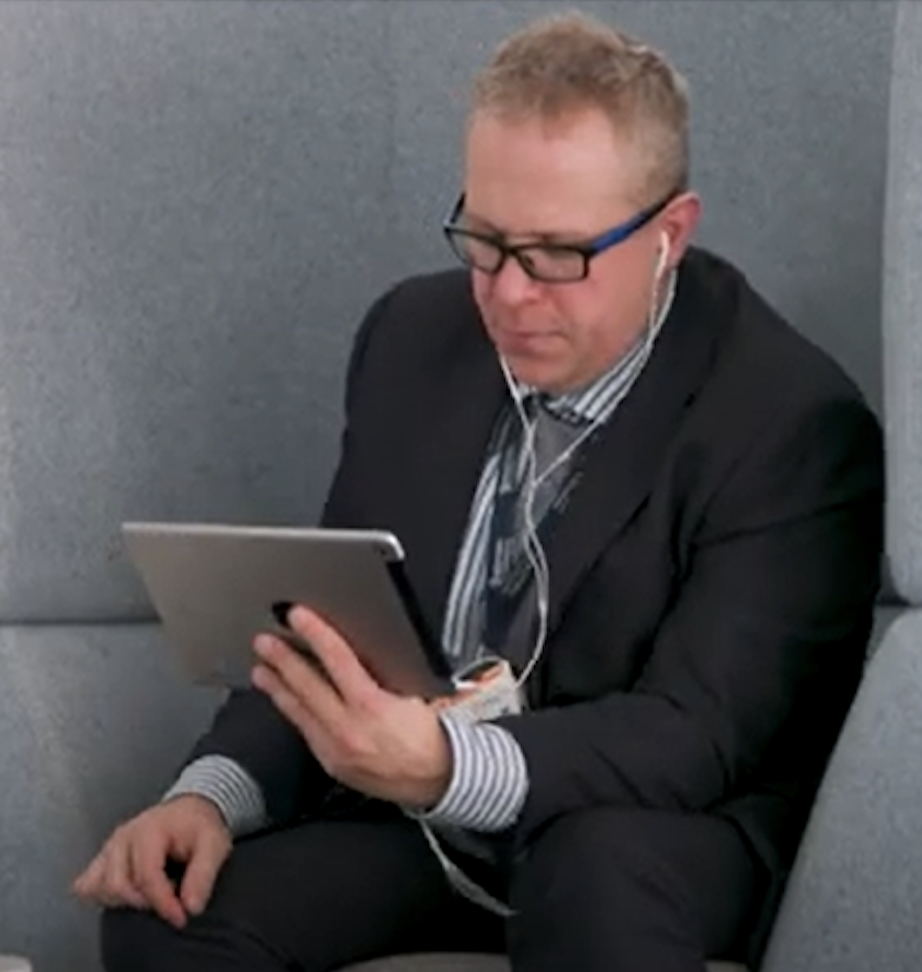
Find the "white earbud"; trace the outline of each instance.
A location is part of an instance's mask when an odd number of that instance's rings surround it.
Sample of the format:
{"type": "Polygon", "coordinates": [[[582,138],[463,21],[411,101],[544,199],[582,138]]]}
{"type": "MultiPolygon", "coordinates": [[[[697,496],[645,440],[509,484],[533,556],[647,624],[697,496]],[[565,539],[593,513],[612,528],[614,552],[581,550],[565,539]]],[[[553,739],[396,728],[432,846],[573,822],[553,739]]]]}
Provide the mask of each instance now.
{"type": "Polygon", "coordinates": [[[669,255],[669,236],[663,231],[660,237],[660,243],[655,272],[655,279],[659,280],[665,271],[669,255]]]}

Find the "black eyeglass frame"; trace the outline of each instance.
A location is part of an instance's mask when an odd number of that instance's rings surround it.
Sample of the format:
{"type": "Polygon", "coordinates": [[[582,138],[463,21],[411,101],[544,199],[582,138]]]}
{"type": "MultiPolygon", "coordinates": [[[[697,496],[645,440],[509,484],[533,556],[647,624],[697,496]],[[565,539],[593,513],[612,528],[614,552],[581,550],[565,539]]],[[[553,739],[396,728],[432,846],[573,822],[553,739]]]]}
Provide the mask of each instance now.
{"type": "Polygon", "coordinates": [[[681,190],[674,189],[656,203],[616,226],[589,240],[569,243],[541,243],[508,244],[500,235],[474,231],[457,223],[465,204],[465,194],[461,192],[449,216],[442,222],[442,229],[451,248],[463,264],[491,275],[497,275],[510,257],[516,260],[524,272],[533,279],[546,283],[565,283],[582,281],[588,277],[591,260],[602,253],[627,240],[656,217],[679,195],[681,190]],[[527,254],[536,249],[546,252],[579,255],[582,259],[581,272],[575,276],[554,277],[537,274],[527,254]],[[495,265],[483,266],[472,261],[468,252],[459,244],[465,237],[494,247],[497,254],[495,265]]]}

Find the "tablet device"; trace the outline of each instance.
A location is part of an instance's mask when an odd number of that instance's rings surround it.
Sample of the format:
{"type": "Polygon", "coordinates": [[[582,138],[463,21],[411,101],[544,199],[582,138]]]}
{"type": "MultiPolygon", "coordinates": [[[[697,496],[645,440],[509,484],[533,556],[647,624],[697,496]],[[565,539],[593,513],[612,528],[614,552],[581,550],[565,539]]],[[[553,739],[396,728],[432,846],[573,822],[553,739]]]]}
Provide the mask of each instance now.
{"type": "MultiPolygon", "coordinates": [[[[385,531],[263,527],[181,523],[129,522],[121,525],[126,548],[187,674],[195,683],[231,687],[248,685],[254,663],[253,640],[259,632],[285,633],[287,608],[297,603],[311,607],[336,627],[374,678],[389,691],[432,698],[453,692],[449,666],[439,646],[427,631],[403,573],[404,552],[396,536],[385,531]]],[[[307,649],[294,638],[286,639],[297,648],[307,649]]]]}

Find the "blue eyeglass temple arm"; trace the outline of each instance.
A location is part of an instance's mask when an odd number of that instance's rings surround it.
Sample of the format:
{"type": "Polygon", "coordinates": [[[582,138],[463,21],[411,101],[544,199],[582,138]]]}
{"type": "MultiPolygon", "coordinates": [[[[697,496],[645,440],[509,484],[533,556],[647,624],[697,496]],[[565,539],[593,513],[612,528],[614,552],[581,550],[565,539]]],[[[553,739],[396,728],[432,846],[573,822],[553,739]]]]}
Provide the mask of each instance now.
{"type": "Polygon", "coordinates": [[[628,238],[648,223],[664,209],[672,200],[677,195],[677,191],[671,191],[670,194],[625,222],[577,248],[588,254],[596,254],[614,246],[628,238]]]}

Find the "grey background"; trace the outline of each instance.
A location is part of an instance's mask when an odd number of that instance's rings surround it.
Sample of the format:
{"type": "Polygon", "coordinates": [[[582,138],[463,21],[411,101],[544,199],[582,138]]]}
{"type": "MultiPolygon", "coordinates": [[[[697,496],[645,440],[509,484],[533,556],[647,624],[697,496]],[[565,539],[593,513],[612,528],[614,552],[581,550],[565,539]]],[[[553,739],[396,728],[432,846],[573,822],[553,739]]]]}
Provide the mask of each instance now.
{"type": "MultiPolygon", "coordinates": [[[[149,613],[117,539],[121,519],[156,517],[290,523],[314,520],[336,458],[345,357],[362,313],[380,289],[406,273],[449,265],[437,225],[458,188],[461,123],[467,79],[505,32],[560,4],[462,0],[393,2],[184,2],[0,1],[0,781],[0,950],[30,952],[39,972],[88,972],[95,969],[93,915],[66,898],[66,885],[114,823],[157,796],[213,704],[213,697],[182,685],[155,625],[133,623],[149,613]]],[[[880,255],[893,3],[810,0],[642,0],[580,4],[667,49],[693,85],[694,178],[707,203],[701,241],[734,258],[795,324],[834,352],[880,406],[880,255]]]]}
{"type": "Polygon", "coordinates": [[[922,392],[922,184],[922,4],[912,2],[900,4],[899,41],[895,46],[890,111],[890,129],[885,216],[882,332],[884,341],[885,426],[888,448],[887,546],[896,590],[912,605],[922,606],[922,392]]]}
{"type": "Polygon", "coordinates": [[[911,606],[889,628],[866,668],[862,684],[825,775],[774,931],[762,972],[857,972],[886,969],[890,972],[916,972],[922,952],[922,930],[918,918],[922,904],[922,820],[918,811],[922,787],[918,761],[922,732],[922,430],[922,2],[903,0],[897,7],[890,104],[883,251],[883,290],[884,404],[888,476],[887,543],[897,588],[911,606]]]}
{"type": "MultiPolygon", "coordinates": [[[[457,188],[465,91],[471,73],[505,32],[558,4],[530,2],[111,2],[0,3],[0,482],[0,617],[8,621],[123,618],[145,613],[138,586],[122,560],[116,526],[124,518],[170,517],[301,523],[315,519],[336,454],[343,367],[352,335],[368,302],[395,277],[450,261],[437,227],[457,188]]],[[[887,2],[789,2],[785,0],[651,0],[581,4],[664,47],[690,79],[693,94],[694,178],[707,203],[701,241],[733,257],[795,323],[833,351],[880,403],[880,236],[892,4],[887,2]]]]}

